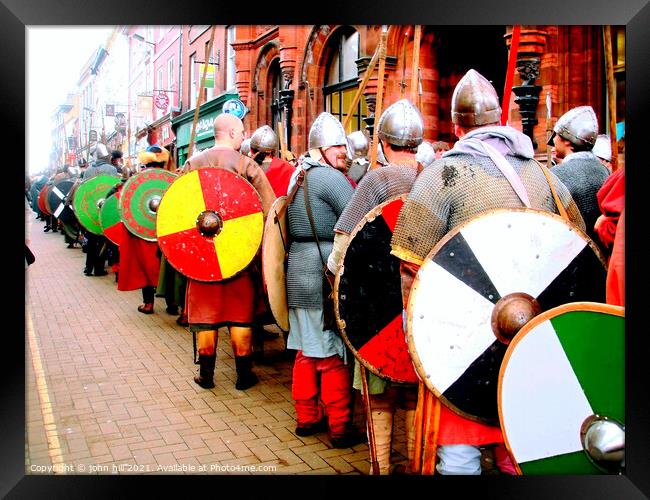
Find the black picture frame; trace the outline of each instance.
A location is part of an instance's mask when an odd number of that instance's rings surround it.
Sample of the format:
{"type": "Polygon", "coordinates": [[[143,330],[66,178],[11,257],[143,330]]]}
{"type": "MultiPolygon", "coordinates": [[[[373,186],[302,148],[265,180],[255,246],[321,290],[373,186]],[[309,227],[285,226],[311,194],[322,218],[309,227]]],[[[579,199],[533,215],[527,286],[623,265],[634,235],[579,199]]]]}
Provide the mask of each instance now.
{"type": "MultiPolygon", "coordinates": [[[[26,150],[26,26],[48,25],[189,24],[208,21],[219,24],[309,24],[328,22],[355,24],[559,24],[626,25],[626,123],[627,205],[628,234],[626,240],[626,259],[629,272],[626,285],[626,425],[627,431],[626,472],[625,476],[482,477],[402,477],[358,478],[346,476],[201,477],[173,476],[156,477],[64,476],[25,476],[24,471],[25,433],[25,340],[20,335],[20,295],[13,290],[14,284],[23,282],[16,243],[6,259],[5,305],[9,325],[4,334],[5,346],[1,369],[0,448],[4,459],[0,471],[0,496],[11,498],[107,498],[141,496],[148,498],[159,492],[169,493],[171,481],[184,486],[182,496],[198,496],[197,487],[210,489],[214,495],[235,495],[239,498],[316,497],[418,495],[478,495],[482,498],[647,498],[650,494],[650,396],[645,386],[648,352],[643,323],[646,252],[642,242],[643,228],[641,195],[648,169],[644,145],[649,99],[650,6],[646,0],[543,0],[483,0],[470,2],[401,0],[361,0],[353,2],[338,0],[308,4],[297,2],[236,2],[187,0],[183,2],[128,0],[101,2],[97,0],[2,0],[0,7],[0,59],[5,69],[1,82],[3,137],[10,206],[7,231],[12,237],[21,231],[21,216],[12,211],[19,206],[17,181],[26,150]]],[[[49,119],[49,110],[44,110],[43,119],[49,119]]]]}

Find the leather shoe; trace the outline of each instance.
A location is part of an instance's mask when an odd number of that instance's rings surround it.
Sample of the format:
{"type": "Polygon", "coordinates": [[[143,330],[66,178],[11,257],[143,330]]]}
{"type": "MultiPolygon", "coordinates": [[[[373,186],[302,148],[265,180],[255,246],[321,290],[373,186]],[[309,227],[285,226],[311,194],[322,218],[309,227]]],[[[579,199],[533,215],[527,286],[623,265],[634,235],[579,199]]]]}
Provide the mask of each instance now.
{"type": "Polygon", "coordinates": [[[96,271],[94,275],[97,276],[104,276],[108,274],[108,272],[104,270],[103,271],[99,271],[99,272],[96,271]]]}
{"type": "Polygon", "coordinates": [[[367,443],[367,436],[365,432],[361,432],[355,429],[347,430],[342,436],[335,437],[331,437],[331,443],[333,447],[338,449],[349,448],[358,444],[367,443]]]}
{"type": "Polygon", "coordinates": [[[152,314],[154,313],[153,308],[153,303],[147,303],[149,304],[144,304],[139,306],[137,310],[142,313],[145,314],[152,314]]]}
{"type": "Polygon", "coordinates": [[[297,426],[295,430],[295,434],[301,437],[305,437],[324,432],[326,432],[328,428],[326,419],[322,419],[316,423],[301,425],[297,426]]]}

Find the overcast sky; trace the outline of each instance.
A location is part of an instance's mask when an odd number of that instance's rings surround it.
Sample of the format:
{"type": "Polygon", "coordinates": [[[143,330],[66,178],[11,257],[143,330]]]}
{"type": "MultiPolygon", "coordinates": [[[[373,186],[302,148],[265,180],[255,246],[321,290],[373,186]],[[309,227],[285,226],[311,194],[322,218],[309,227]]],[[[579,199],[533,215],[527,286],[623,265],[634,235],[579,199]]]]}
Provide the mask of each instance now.
{"type": "Polygon", "coordinates": [[[98,47],[105,44],[114,27],[59,26],[38,27],[27,27],[26,39],[27,51],[26,77],[27,81],[27,164],[30,175],[43,170],[48,166],[51,147],[51,133],[52,129],[51,116],[58,105],[65,103],[67,94],[76,91],[76,84],[80,76],[81,69],[98,47]]]}

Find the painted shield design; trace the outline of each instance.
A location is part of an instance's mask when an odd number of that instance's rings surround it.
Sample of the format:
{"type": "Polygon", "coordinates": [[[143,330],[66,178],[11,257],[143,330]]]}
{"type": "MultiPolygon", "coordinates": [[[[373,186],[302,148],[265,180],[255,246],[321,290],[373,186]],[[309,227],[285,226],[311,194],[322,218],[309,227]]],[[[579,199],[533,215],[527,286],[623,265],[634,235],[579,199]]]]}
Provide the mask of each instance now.
{"type": "Polygon", "coordinates": [[[221,168],[204,167],[178,177],[167,190],[161,200],[158,212],[156,231],[159,245],[170,264],[182,274],[198,281],[211,282],[224,280],[233,277],[249,265],[259,250],[264,226],[262,205],[259,195],[250,183],[236,174],[221,168]]]}
{"type": "Polygon", "coordinates": [[[262,244],[262,275],[266,294],[270,308],[277,325],[286,333],[289,329],[287,296],[286,285],[286,270],[288,251],[288,237],[286,207],[287,203],[287,196],[282,196],[274,201],[265,222],[262,244]]]}
{"type": "Polygon", "coordinates": [[[47,200],[49,189],[52,186],[49,183],[44,185],[38,195],[37,203],[39,208],[43,213],[47,215],[52,215],[47,204],[47,200]]]}
{"type": "Polygon", "coordinates": [[[108,191],[120,182],[120,178],[115,176],[103,175],[98,175],[82,182],[75,191],[73,202],[73,209],[81,225],[90,232],[99,235],[103,234],[100,219],[100,209],[105,201],[108,191]]]}
{"type": "Polygon", "coordinates": [[[521,474],[532,475],[620,473],[623,469],[625,436],[625,327],[624,308],[598,303],[581,302],[568,304],[550,310],[531,320],[512,341],[507,350],[500,371],[498,396],[500,420],[506,444],[521,474]]]}
{"type": "Polygon", "coordinates": [[[70,207],[65,203],[68,195],[75,181],[64,179],[58,181],[50,187],[47,196],[47,205],[53,215],[65,222],[69,221],[75,217],[70,207]]]}
{"type": "Polygon", "coordinates": [[[178,175],[160,168],[148,168],[130,177],[123,187],[120,199],[119,208],[122,221],[129,232],[147,241],[156,241],[156,216],[159,204],[165,192],[178,175]]]}
{"type": "Polygon", "coordinates": [[[342,263],[335,281],[335,310],[338,326],[344,340],[357,359],[374,374],[392,381],[414,383],[418,381],[410,356],[403,327],[400,269],[400,260],[390,254],[391,248],[390,243],[399,213],[406,198],[406,194],[385,201],[366,214],[352,232],[347,245],[342,254],[342,263]]]}
{"type": "Polygon", "coordinates": [[[488,211],[457,227],[446,235],[430,252],[417,274],[409,300],[407,322],[409,350],[419,376],[441,401],[459,414],[493,425],[498,425],[497,390],[499,369],[508,344],[520,328],[539,313],[566,303],[580,301],[604,302],[606,273],[604,260],[593,242],[575,226],[555,214],[528,209],[488,211]]]}
{"type": "Polygon", "coordinates": [[[102,227],[103,233],[109,241],[119,246],[121,240],[123,223],[120,216],[119,207],[119,202],[121,195],[121,190],[108,197],[105,201],[100,210],[100,222],[102,227]]]}

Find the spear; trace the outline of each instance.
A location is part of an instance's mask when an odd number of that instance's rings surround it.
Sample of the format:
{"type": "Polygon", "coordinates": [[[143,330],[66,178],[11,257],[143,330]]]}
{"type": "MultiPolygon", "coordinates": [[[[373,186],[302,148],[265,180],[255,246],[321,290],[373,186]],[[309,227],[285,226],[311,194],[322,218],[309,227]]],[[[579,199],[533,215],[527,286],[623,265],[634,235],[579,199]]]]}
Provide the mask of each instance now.
{"type": "Polygon", "coordinates": [[[605,50],[605,56],[607,79],[609,118],[609,125],[611,145],[611,159],[612,171],[616,171],[618,167],[618,150],[616,124],[616,90],[613,69],[613,60],[611,34],[611,26],[604,26],[603,30],[605,50]]]}
{"type": "Polygon", "coordinates": [[[421,26],[416,24],[415,29],[414,36],[412,68],[411,96],[411,99],[414,104],[417,103],[417,99],[419,78],[419,55],[420,51],[421,31],[421,26]]]}
{"type": "Polygon", "coordinates": [[[509,106],[513,83],[517,57],[518,55],[519,42],[521,26],[515,25],[513,28],[511,45],[506,76],[506,80],[504,88],[502,108],[501,125],[506,125],[508,117],[509,106]]]}
{"type": "Polygon", "coordinates": [[[376,168],[376,164],[378,143],[378,136],[377,132],[378,120],[381,116],[383,99],[386,52],[387,27],[383,25],[380,43],[381,48],[380,53],[380,61],[378,79],[378,84],[375,111],[375,123],[372,142],[370,150],[370,169],[376,168]]]}
{"type": "Polygon", "coordinates": [[[552,113],[551,109],[552,103],[551,94],[551,90],[549,89],[546,96],[547,120],[547,144],[546,148],[547,156],[547,168],[552,168],[552,146],[548,145],[548,141],[549,142],[552,135],[552,113]]]}
{"type": "Polygon", "coordinates": [[[404,98],[405,89],[407,85],[405,76],[406,70],[406,52],[408,41],[409,33],[408,28],[404,34],[405,38],[403,46],[402,55],[402,67],[403,65],[402,78],[400,84],[400,99],[404,98]]]}

